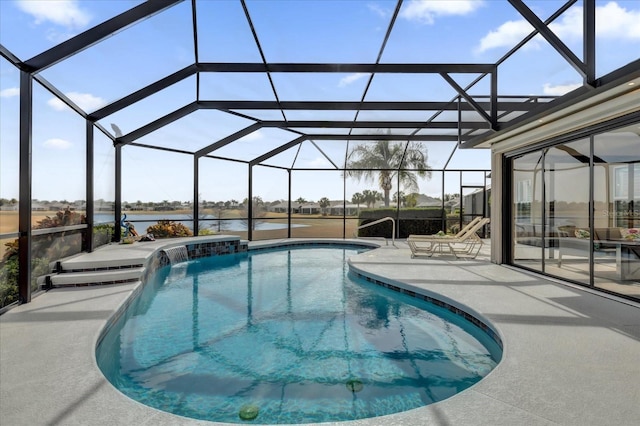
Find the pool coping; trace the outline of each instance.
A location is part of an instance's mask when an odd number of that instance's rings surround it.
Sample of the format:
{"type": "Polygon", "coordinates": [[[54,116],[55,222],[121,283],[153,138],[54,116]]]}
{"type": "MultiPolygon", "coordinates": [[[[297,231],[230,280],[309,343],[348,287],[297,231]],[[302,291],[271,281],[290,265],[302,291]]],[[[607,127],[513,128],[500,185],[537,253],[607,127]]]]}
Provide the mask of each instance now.
{"type": "MultiPolygon", "coordinates": [[[[361,272],[421,293],[439,295],[471,309],[490,323],[504,340],[503,360],[487,377],[467,390],[438,403],[397,414],[336,424],[344,425],[505,424],[594,424],[631,425],[640,415],[640,367],[636,357],[640,350],[640,307],[632,302],[616,300],[489,262],[486,257],[475,260],[456,260],[444,258],[412,259],[405,243],[396,241],[396,246],[384,246],[350,258],[350,266],[361,272]]],[[[0,316],[0,424],[98,424],[211,425],[216,423],[184,418],[159,411],[130,400],[110,385],[98,369],[95,359],[95,345],[105,325],[136,288],[137,284],[115,285],[53,290],[0,316]]],[[[250,247],[307,242],[363,243],[359,240],[297,239],[250,243],[250,247]]]]}

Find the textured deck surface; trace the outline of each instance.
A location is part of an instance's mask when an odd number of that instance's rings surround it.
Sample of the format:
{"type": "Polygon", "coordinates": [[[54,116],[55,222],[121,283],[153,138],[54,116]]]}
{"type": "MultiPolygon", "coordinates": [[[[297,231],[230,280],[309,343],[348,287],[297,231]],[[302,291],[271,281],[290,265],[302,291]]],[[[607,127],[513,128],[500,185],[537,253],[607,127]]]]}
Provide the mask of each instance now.
{"type": "MultiPolygon", "coordinates": [[[[351,258],[351,266],[363,274],[415,290],[438,295],[490,321],[502,338],[505,346],[503,359],[494,371],[476,385],[440,403],[398,414],[339,424],[360,425],[599,425],[634,426],[640,417],[640,305],[609,297],[490,263],[486,246],[476,260],[458,260],[444,256],[413,260],[405,243],[396,241],[396,246],[384,246],[351,258]]],[[[95,347],[98,336],[108,320],[138,284],[56,289],[37,297],[30,303],[15,308],[0,317],[0,425],[180,425],[213,424],[179,417],[144,406],[122,395],[104,378],[95,362],[95,347]]],[[[78,257],[76,263],[86,262],[103,256],[107,259],[120,256],[144,258],[163,243],[159,242],[144,247],[137,243],[130,247],[113,247],[78,257]]],[[[250,247],[267,243],[250,243],[250,247]]]]}

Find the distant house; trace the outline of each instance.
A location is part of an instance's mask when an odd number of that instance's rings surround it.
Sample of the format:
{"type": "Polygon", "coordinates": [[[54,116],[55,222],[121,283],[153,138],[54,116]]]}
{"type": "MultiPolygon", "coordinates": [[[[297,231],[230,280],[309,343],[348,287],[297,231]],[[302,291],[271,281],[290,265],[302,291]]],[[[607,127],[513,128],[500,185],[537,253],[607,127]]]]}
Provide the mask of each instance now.
{"type": "Polygon", "coordinates": [[[301,214],[319,214],[321,213],[321,209],[318,203],[307,203],[307,204],[301,205],[298,206],[298,212],[301,214]]]}
{"type": "Polygon", "coordinates": [[[329,208],[329,215],[336,216],[340,216],[344,214],[347,216],[354,216],[358,214],[358,210],[366,206],[361,204],[360,206],[350,203],[345,204],[344,202],[340,201],[332,202],[329,208]]]}
{"type": "Polygon", "coordinates": [[[163,204],[154,206],[153,210],[156,211],[172,211],[177,209],[176,206],[168,204],[163,204]]]}
{"type": "Polygon", "coordinates": [[[288,209],[288,202],[278,202],[280,203],[270,205],[268,206],[268,210],[269,212],[282,213],[287,213],[288,209]]]}
{"type": "Polygon", "coordinates": [[[34,202],[31,207],[32,211],[45,211],[49,210],[50,207],[46,205],[40,203],[36,203],[34,202]]]}
{"type": "Polygon", "coordinates": [[[103,201],[97,200],[95,203],[94,207],[95,211],[106,211],[110,212],[115,211],[115,203],[112,201],[103,201]]]}
{"type": "Polygon", "coordinates": [[[419,194],[417,198],[416,208],[437,207],[442,207],[442,199],[440,198],[432,197],[427,195],[419,194]]]}
{"type": "Polygon", "coordinates": [[[489,184],[486,189],[480,188],[470,193],[463,196],[462,203],[463,209],[465,214],[474,213],[480,213],[484,212],[488,217],[489,213],[489,201],[491,194],[491,188],[489,184]]]}
{"type": "Polygon", "coordinates": [[[433,208],[442,207],[442,200],[438,199],[431,199],[433,200],[428,200],[420,202],[417,203],[415,207],[418,208],[433,208]]]}
{"type": "Polygon", "coordinates": [[[17,203],[13,204],[5,204],[1,206],[0,207],[0,211],[18,211],[19,204],[17,203]]]}

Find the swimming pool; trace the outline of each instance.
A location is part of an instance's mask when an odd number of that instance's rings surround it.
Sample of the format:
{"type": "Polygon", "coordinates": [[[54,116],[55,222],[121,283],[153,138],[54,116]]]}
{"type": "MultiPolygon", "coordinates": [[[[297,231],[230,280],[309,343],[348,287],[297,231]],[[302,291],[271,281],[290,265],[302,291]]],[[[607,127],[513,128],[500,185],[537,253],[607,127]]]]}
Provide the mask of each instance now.
{"type": "Polygon", "coordinates": [[[160,269],[125,313],[104,336],[97,349],[98,364],[106,376],[121,392],[144,404],[179,415],[198,419],[235,423],[285,424],[351,420],[386,415],[419,407],[445,399],[473,385],[493,369],[501,357],[500,346],[475,325],[450,311],[410,296],[392,291],[349,274],[347,259],[366,249],[352,246],[336,246],[261,250],[242,254],[211,257],[160,269]]]}

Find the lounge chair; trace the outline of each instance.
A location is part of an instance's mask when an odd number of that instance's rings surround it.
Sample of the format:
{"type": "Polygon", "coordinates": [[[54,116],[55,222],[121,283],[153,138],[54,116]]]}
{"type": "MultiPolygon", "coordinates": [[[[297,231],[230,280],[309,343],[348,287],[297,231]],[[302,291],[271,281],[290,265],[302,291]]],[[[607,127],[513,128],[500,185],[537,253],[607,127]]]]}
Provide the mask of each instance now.
{"type": "Polygon", "coordinates": [[[477,232],[484,226],[490,222],[490,218],[479,218],[479,220],[472,221],[457,234],[453,236],[423,235],[409,235],[407,241],[412,253],[412,258],[419,256],[425,256],[430,257],[435,253],[443,253],[453,254],[456,258],[465,257],[475,258],[480,251],[483,241],[478,237],[477,232]]]}
{"type": "Polygon", "coordinates": [[[423,239],[428,240],[440,238],[458,238],[462,237],[466,233],[478,222],[483,219],[480,215],[475,217],[469,223],[462,227],[458,233],[454,235],[440,235],[436,234],[428,235],[419,235],[417,234],[409,235],[408,239],[420,240],[423,239]]]}

